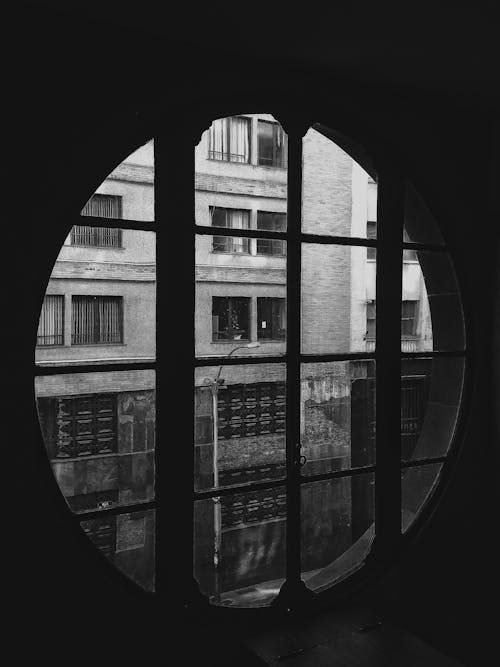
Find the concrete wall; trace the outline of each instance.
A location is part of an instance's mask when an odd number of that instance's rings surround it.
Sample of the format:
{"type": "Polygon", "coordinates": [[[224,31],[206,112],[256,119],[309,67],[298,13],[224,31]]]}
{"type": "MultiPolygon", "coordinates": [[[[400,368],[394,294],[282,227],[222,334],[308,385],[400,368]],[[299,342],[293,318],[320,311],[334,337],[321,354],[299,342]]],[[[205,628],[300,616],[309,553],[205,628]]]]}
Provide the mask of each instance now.
{"type": "Polygon", "coordinates": [[[154,277],[150,274],[145,280],[98,280],[89,278],[85,280],[65,279],[51,279],[47,290],[47,294],[63,294],[65,299],[64,320],[64,346],[36,347],[36,362],[64,363],[69,362],[73,363],[94,360],[127,359],[131,360],[152,359],[155,354],[155,325],[154,321],[155,303],[155,288],[154,277]],[[71,318],[71,295],[123,296],[123,343],[111,344],[71,345],[71,318]]]}

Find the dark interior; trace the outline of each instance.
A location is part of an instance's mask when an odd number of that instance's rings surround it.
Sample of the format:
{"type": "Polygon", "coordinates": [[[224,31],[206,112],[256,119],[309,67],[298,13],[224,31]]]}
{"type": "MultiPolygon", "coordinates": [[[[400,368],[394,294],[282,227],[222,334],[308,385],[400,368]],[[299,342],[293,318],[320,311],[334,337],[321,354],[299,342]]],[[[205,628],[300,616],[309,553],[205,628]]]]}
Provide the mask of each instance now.
{"type": "MultiPolygon", "coordinates": [[[[66,212],[81,208],[112,165],[128,154],[148,133],[153,111],[159,104],[193,118],[193,142],[202,130],[204,117],[295,108],[360,143],[367,151],[385,149],[388,158],[412,180],[437,220],[454,260],[466,315],[471,372],[456,466],[436,509],[416,542],[380,575],[316,616],[307,613],[302,622],[313,631],[331,613],[339,624],[352,606],[368,610],[465,665],[488,664],[497,639],[500,404],[500,358],[499,181],[498,26],[491,13],[493,2],[464,9],[401,4],[397,11],[330,4],[320,14],[305,7],[248,5],[241,12],[227,4],[184,5],[162,12],[152,3],[86,3],[22,3],[3,28],[15,37],[7,68],[14,72],[13,121],[3,127],[14,148],[8,170],[14,190],[9,199],[17,202],[9,222],[4,255],[10,259],[11,295],[15,317],[7,319],[9,378],[7,421],[13,429],[4,442],[7,461],[14,452],[14,465],[7,464],[4,475],[14,480],[14,531],[3,537],[13,562],[4,573],[9,591],[5,606],[18,656],[35,647],[38,660],[60,665],[79,660],[112,665],[161,660],[165,664],[263,664],[244,641],[265,631],[279,637],[280,626],[262,628],[258,621],[183,615],[164,600],[161,605],[124,584],[68,519],[45,454],[34,403],[33,360],[36,320],[52,265],[69,228],[66,212]]],[[[407,661],[361,662],[362,657],[337,664],[425,664],[407,661]]]]}

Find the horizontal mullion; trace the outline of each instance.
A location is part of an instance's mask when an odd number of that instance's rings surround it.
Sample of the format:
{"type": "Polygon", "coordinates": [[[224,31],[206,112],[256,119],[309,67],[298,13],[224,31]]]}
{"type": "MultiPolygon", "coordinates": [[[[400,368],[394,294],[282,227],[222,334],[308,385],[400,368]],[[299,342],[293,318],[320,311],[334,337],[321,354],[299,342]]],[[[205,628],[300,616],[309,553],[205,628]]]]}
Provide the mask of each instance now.
{"type": "Polygon", "coordinates": [[[401,353],[401,359],[414,359],[437,358],[462,357],[467,357],[467,350],[453,350],[451,351],[431,351],[409,352],[401,353]]]}
{"type": "Polygon", "coordinates": [[[95,227],[126,229],[142,231],[151,231],[156,232],[155,221],[147,222],[136,220],[117,218],[111,218],[92,216],[82,216],[74,219],[73,225],[95,227]]]}
{"type": "Polygon", "coordinates": [[[438,457],[432,457],[420,459],[410,460],[401,460],[401,469],[411,468],[429,465],[443,463],[447,460],[447,456],[442,456],[438,457]]]}
{"type": "Polygon", "coordinates": [[[301,233],[301,243],[308,243],[321,244],[340,245],[353,246],[372,247],[376,248],[379,243],[376,239],[372,239],[356,237],[351,237],[329,236],[305,233],[301,233]]]}
{"type": "Polygon", "coordinates": [[[128,505],[117,506],[100,510],[94,510],[86,512],[76,513],[71,514],[71,518],[79,523],[84,521],[97,519],[102,517],[115,516],[142,511],[147,511],[156,509],[156,500],[140,503],[136,503],[128,505]]]}
{"type": "Polygon", "coordinates": [[[301,484],[345,477],[351,477],[362,474],[370,473],[376,471],[376,465],[370,465],[357,468],[353,468],[312,475],[300,475],[300,481],[301,484]]]}
{"type": "Polygon", "coordinates": [[[438,245],[422,243],[404,242],[402,243],[403,249],[408,249],[417,251],[424,251],[439,252],[444,253],[448,252],[447,247],[443,245],[438,245]]]}
{"type": "Polygon", "coordinates": [[[267,356],[252,356],[230,357],[196,358],[195,363],[196,367],[216,366],[248,364],[282,363],[285,363],[287,359],[287,355],[271,355],[267,356]]]}
{"type": "Polygon", "coordinates": [[[157,370],[157,361],[151,361],[149,362],[131,362],[127,363],[121,362],[97,364],[91,362],[86,364],[77,364],[73,365],[69,364],[50,366],[45,367],[35,364],[34,371],[35,376],[47,376],[63,374],[78,373],[104,372],[115,371],[142,370],[157,370]]]}
{"type": "Polygon", "coordinates": [[[286,485],[286,477],[260,482],[250,482],[201,491],[193,491],[193,497],[194,501],[204,500],[216,497],[224,497],[241,493],[263,490],[269,489],[286,485]]]}
{"type": "Polygon", "coordinates": [[[321,354],[301,354],[300,359],[301,363],[312,363],[325,362],[338,361],[361,360],[371,360],[376,358],[376,352],[354,352],[352,353],[343,353],[321,354]]]}
{"type": "Polygon", "coordinates": [[[283,232],[253,229],[240,229],[224,227],[206,226],[195,225],[195,233],[201,235],[235,237],[263,239],[286,240],[287,238],[287,232],[283,232]]]}

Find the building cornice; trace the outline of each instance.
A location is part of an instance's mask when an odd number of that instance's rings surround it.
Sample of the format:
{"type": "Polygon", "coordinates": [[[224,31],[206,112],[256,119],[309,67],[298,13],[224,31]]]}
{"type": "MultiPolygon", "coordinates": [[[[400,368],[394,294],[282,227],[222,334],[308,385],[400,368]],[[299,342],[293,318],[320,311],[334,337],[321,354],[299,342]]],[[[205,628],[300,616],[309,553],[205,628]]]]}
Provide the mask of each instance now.
{"type": "Polygon", "coordinates": [[[196,281],[205,282],[224,282],[252,284],[277,284],[284,285],[286,281],[286,269],[239,267],[226,267],[206,265],[196,265],[196,281]]]}
{"type": "Polygon", "coordinates": [[[154,282],[156,279],[156,268],[154,263],[122,263],[64,260],[57,260],[51,275],[51,279],[84,279],[107,280],[122,280],[148,282],[154,282]]]}
{"type": "Polygon", "coordinates": [[[215,192],[236,195],[280,199],[286,200],[287,196],[287,184],[278,182],[269,181],[220,175],[210,174],[195,172],[195,189],[199,191],[215,192]]]}

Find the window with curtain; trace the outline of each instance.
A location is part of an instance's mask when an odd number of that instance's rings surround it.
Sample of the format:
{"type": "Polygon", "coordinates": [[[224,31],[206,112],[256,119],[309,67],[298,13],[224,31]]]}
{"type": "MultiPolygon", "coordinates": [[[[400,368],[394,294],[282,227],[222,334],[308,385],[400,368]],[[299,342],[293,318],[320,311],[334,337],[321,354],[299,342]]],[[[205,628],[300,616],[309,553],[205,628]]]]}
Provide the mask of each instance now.
{"type": "Polygon", "coordinates": [[[257,300],[257,332],[259,340],[271,340],[284,339],[286,335],[286,298],[260,297],[257,300]]]}
{"type": "Polygon", "coordinates": [[[76,345],[85,344],[106,344],[123,342],[123,297],[107,296],[72,296],[72,344],[76,345]]]}
{"type": "Polygon", "coordinates": [[[250,134],[251,128],[250,119],[242,117],[228,117],[214,120],[209,131],[209,158],[211,159],[242,163],[250,163],[250,134]]]}
{"type": "Polygon", "coordinates": [[[37,346],[63,345],[64,341],[64,295],[46,295],[44,299],[39,321],[37,335],[37,346]]]}
{"type": "MultiPolygon", "coordinates": [[[[211,222],[212,226],[236,229],[248,229],[250,226],[250,210],[231,209],[220,207],[210,207],[211,222]]],[[[250,240],[243,238],[235,238],[223,236],[213,236],[213,252],[242,253],[247,255],[250,251],[250,240]]]]}
{"type": "MultiPolygon", "coordinates": [[[[80,225],[75,225],[71,231],[71,244],[76,245],[106,247],[122,247],[122,230],[117,228],[96,227],[80,225]]],[[[94,194],[81,211],[81,215],[88,216],[106,218],[122,218],[122,197],[116,195],[94,194]]]]}
{"type": "Polygon", "coordinates": [[[286,160],[287,152],[287,141],[285,132],[277,122],[258,120],[258,164],[260,165],[284,168],[287,166],[286,160]]]}

